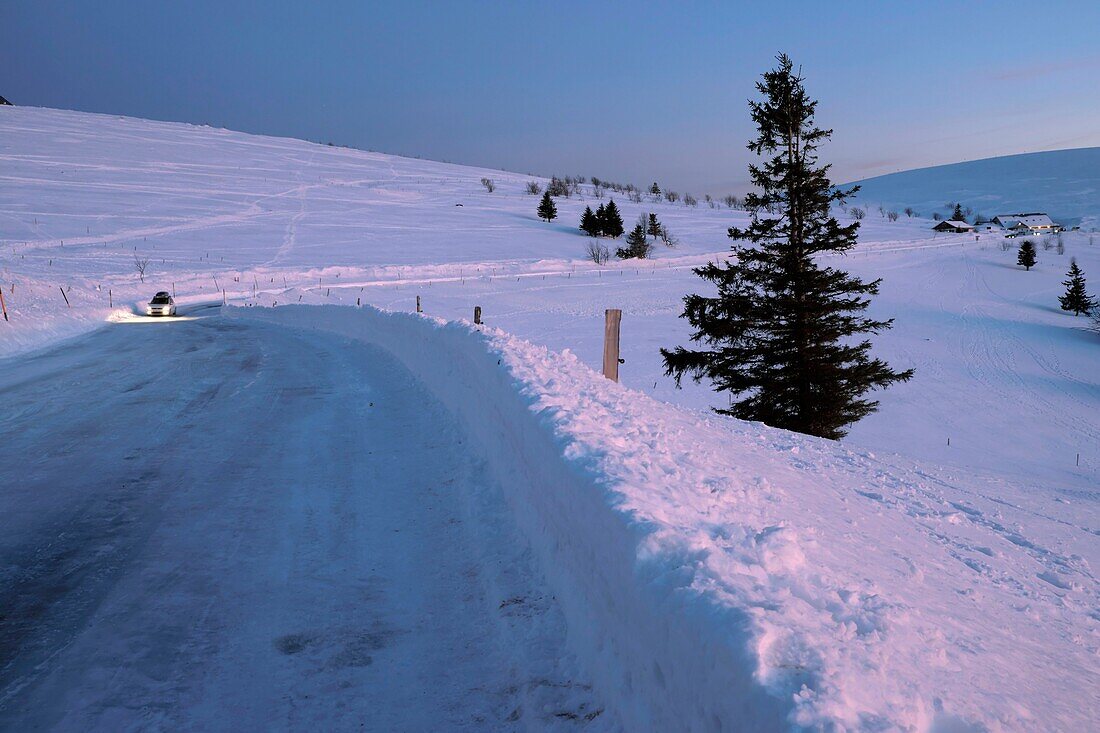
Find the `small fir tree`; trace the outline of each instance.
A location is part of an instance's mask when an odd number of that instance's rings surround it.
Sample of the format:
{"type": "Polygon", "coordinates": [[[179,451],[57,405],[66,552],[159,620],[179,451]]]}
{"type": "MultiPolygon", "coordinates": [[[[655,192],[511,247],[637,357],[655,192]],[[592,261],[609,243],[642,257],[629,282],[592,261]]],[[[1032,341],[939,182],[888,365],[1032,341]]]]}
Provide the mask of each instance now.
{"type": "Polygon", "coordinates": [[[1097,305],[1096,301],[1087,294],[1085,278],[1075,259],[1071,259],[1071,265],[1068,272],[1068,279],[1062,283],[1067,287],[1064,295],[1060,296],[1059,301],[1062,309],[1066,311],[1073,311],[1075,316],[1092,311],[1097,305]]]}
{"type": "Polygon", "coordinates": [[[604,216],[602,220],[602,233],[606,236],[617,238],[621,236],[624,232],[623,220],[613,199],[610,199],[604,210],[604,216]]]}
{"type": "Polygon", "coordinates": [[[695,269],[697,275],[717,287],[717,296],[687,295],[683,315],[695,329],[691,337],[701,348],[662,350],[667,373],[679,381],[686,374],[698,381],[706,377],[717,390],[731,392],[730,407],[716,412],[835,440],[846,434],[845,427],[877,409],[878,403],[865,397],[866,392],[910,379],[913,371],[894,371],[883,360],[871,358],[869,335],[890,327],[892,322],[870,319],[864,313],[880,281],[864,282],[845,272],[819,264],[818,254],[843,253],[855,246],[858,221],[843,227],[830,214],[830,204],[841,203],[856,190],[834,188],[828,177],[829,165],[818,165],[817,147],[832,134],[813,125],[816,102],[809,98],[788,56],[780,55],[778,67],[764,74],[757,87],[764,99],[749,104],[759,134],[747,147],[758,155],[767,156],[763,163],[750,165],[750,175],[757,191],[744,199],[753,219],[747,229],[730,228],[729,236],[749,244],[734,247],[735,258],[695,269]]]}
{"type": "Polygon", "coordinates": [[[594,216],[594,225],[596,236],[605,236],[606,208],[602,203],[597,209],[594,216]]]}
{"type": "Polygon", "coordinates": [[[662,227],[657,218],[656,213],[649,213],[646,233],[651,236],[657,238],[661,236],[662,227]]]}
{"type": "Polygon", "coordinates": [[[582,215],[580,225],[580,229],[589,236],[598,236],[599,232],[597,219],[590,206],[586,206],[585,210],[582,215]]]}
{"type": "Polygon", "coordinates": [[[661,190],[657,182],[653,182],[649,190],[649,193],[656,196],[661,196],[661,190]]]}
{"type": "Polygon", "coordinates": [[[649,246],[646,234],[642,225],[638,223],[626,238],[625,242],[626,247],[617,249],[616,256],[621,259],[638,258],[646,258],[649,252],[649,246]]]}
{"type": "Polygon", "coordinates": [[[1029,271],[1031,267],[1035,265],[1037,261],[1036,256],[1036,250],[1034,244],[1031,240],[1025,240],[1020,246],[1018,252],[1017,264],[1023,266],[1029,271]]]}
{"type": "Polygon", "coordinates": [[[952,216],[952,220],[962,222],[966,222],[966,217],[964,213],[960,203],[955,203],[954,210],[952,216]]]}
{"type": "Polygon", "coordinates": [[[557,209],[549,191],[546,191],[543,195],[537,210],[538,216],[548,222],[557,217],[557,209]]]}

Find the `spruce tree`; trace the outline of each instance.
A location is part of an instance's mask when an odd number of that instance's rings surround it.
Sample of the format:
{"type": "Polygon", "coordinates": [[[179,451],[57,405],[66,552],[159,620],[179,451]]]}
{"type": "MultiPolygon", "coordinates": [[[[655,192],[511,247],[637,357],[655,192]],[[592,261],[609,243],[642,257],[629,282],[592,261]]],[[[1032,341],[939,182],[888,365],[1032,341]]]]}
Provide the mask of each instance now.
{"type": "Polygon", "coordinates": [[[747,146],[765,161],[748,167],[757,191],[744,199],[753,219],[747,229],[729,228],[730,237],[745,244],[733,245],[734,257],[727,262],[707,264],[694,272],[717,288],[717,296],[687,295],[683,316],[695,327],[691,339],[700,344],[699,350],[662,349],[667,374],[674,376],[678,385],[685,373],[697,381],[707,378],[717,390],[731,393],[730,407],[716,412],[830,439],[844,437],[847,426],[877,409],[878,402],[865,397],[866,392],[912,378],[913,370],[893,371],[885,361],[871,357],[868,335],[890,328],[892,321],[872,319],[863,314],[881,281],[864,282],[846,272],[819,264],[815,255],[847,252],[856,244],[859,221],[843,227],[830,214],[830,204],[842,202],[858,189],[834,189],[828,177],[829,165],[818,165],[817,147],[832,134],[813,125],[816,102],[809,98],[787,55],[778,56],[778,67],[764,74],[757,87],[764,99],[749,104],[759,135],[747,146]]]}
{"type": "Polygon", "coordinates": [[[603,236],[605,233],[606,210],[604,205],[600,204],[597,209],[594,216],[594,225],[596,236],[603,236]]]}
{"type": "Polygon", "coordinates": [[[556,218],[557,214],[556,206],[552,199],[549,191],[544,193],[537,210],[538,216],[548,222],[556,218]]]}
{"type": "Polygon", "coordinates": [[[1062,282],[1066,287],[1066,293],[1058,298],[1062,309],[1068,311],[1073,311],[1075,316],[1084,313],[1089,313],[1096,305],[1096,300],[1087,295],[1086,282],[1083,273],[1076,263],[1075,259],[1071,259],[1071,266],[1068,272],[1068,280],[1062,282]]]}
{"type": "Polygon", "coordinates": [[[1017,264],[1023,266],[1029,271],[1031,266],[1035,265],[1037,261],[1036,256],[1036,252],[1034,244],[1031,240],[1025,240],[1020,246],[1018,252],[1017,264]]]}
{"type": "Polygon", "coordinates": [[[658,221],[657,217],[655,213],[648,213],[648,221],[646,233],[656,238],[660,237],[662,229],[661,225],[658,221]]]}
{"type": "Polygon", "coordinates": [[[598,229],[596,217],[592,211],[590,206],[586,206],[586,208],[582,215],[579,228],[588,235],[593,237],[598,235],[598,229]]]}
{"type": "Polygon", "coordinates": [[[954,209],[952,216],[952,220],[956,221],[965,222],[966,218],[960,203],[956,203],[954,209]]]}
{"type": "Polygon", "coordinates": [[[649,246],[646,234],[642,225],[638,223],[625,240],[626,247],[617,249],[616,256],[621,259],[638,258],[645,258],[649,252],[649,246]]]}
{"type": "Polygon", "coordinates": [[[624,232],[624,228],[622,219],[618,209],[613,199],[610,199],[604,210],[604,216],[602,220],[602,233],[606,236],[617,238],[621,236],[624,232]]]}
{"type": "Polygon", "coordinates": [[[653,182],[648,192],[652,195],[661,196],[661,190],[657,182],[653,182]]]}

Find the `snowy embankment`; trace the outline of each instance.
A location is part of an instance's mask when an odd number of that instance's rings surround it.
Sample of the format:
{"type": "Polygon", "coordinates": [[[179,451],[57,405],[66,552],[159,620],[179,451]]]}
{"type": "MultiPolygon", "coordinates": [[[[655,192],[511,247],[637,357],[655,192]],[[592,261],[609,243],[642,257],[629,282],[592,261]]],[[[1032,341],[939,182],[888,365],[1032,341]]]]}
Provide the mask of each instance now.
{"type": "MultiPolygon", "coordinates": [[[[1081,555],[1058,553],[1017,530],[1025,512],[1006,506],[990,511],[975,492],[926,473],[921,465],[855,451],[824,441],[673,407],[603,379],[568,352],[556,353],[490,328],[368,308],[289,306],[229,309],[229,315],[322,330],[379,345],[396,356],[462,421],[510,504],[516,523],[529,542],[566,615],[571,649],[629,730],[1084,730],[1100,715],[1095,697],[1097,585],[1081,555]]],[[[1027,517],[1039,538],[1058,531],[1055,520],[1027,517]]]]}

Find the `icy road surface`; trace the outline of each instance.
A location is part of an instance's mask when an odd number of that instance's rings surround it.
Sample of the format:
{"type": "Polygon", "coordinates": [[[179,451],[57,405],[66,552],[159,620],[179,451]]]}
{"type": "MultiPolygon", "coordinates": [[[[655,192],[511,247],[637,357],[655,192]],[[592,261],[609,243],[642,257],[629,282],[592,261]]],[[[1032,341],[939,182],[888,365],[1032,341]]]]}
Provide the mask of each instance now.
{"type": "Polygon", "coordinates": [[[239,730],[487,730],[583,724],[604,730],[612,721],[568,670],[559,611],[546,599],[525,614],[508,614],[514,598],[537,595],[537,579],[494,521],[492,493],[477,462],[464,452],[462,430],[406,371],[383,352],[362,344],[214,316],[189,320],[137,319],[105,328],[50,351],[4,362],[0,371],[0,474],[5,486],[0,498],[0,730],[234,729],[239,730]],[[472,512],[461,496],[481,495],[472,512]]]}

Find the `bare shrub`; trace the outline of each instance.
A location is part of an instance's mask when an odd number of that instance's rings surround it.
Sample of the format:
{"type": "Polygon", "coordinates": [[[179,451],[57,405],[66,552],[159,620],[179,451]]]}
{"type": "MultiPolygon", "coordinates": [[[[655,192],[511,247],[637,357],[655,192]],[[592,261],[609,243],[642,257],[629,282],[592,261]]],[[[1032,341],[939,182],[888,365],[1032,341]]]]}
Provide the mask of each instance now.
{"type": "Polygon", "coordinates": [[[1065,247],[1063,238],[1060,232],[1059,234],[1056,235],[1056,250],[1058,255],[1064,255],[1065,251],[1065,247]]]}
{"type": "Polygon", "coordinates": [[[903,210],[907,217],[912,218],[913,214],[914,216],[914,211],[912,207],[907,207],[903,210]]]}
{"type": "Polygon", "coordinates": [[[680,195],[676,192],[671,190],[667,190],[664,194],[666,200],[671,203],[675,203],[680,200],[680,195]]]}
{"type": "Polygon", "coordinates": [[[146,270],[149,263],[149,258],[140,258],[136,253],[134,256],[134,262],[136,271],[139,275],[139,279],[143,283],[146,270]]]}
{"type": "Polygon", "coordinates": [[[741,206],[741,202],[736,195],[728,195],[723,198],[723,203],[730,209],[738,208],[741,206]]]}
{"type": "Polygon", "coordinates": [[[483,177],[481,180],[481,184],[486,188],[487,192],[492,193],[495,189],[495,184],[492,179],[483,177]]]}
{"type": "Polygon", "coordinates": [[[553,176],[546,189],[551,197],[569,197],[571,192],[571,186],[563,179],[553,176]]]}
{"type": "Polygon", "coordinates": [[[641,192],[637,190],[632,191],[628,192],[628,199],[633,203],[642,203],[642,196],[641,192]]]}
{"type": "Polygon", "coordinates": [[[851,207],[849,212],[853,219],[857,220],[861,220],[866,216],[866,211],[859,207],[851,207]]]}
{"type": "Polygon", "coordinates": [[[534,181],[528,181],[525,189],[527,194],[532,195],[539,195],[541,192],[541,187],[538,182],[534,181]]]}
{"type": "Polygon", "coordinates": [[[670,248],[674,248],[679,244],[678,240],[668,229],[666,225],[661,225],[659,233],[659,237],[664,245],[670,248]]]}
{"type": "Polygon", "coordinates": [[[586,245],[586,254],[588,259],[599,265],[605,264],[610,259],[610,253],[608,248],[603,244],[598,241],[589,241],[586,245]]]}
{"type": "Polygon", "coordinates": [[[684,194],[684,204],[688,206],[696,207],[698,203],[697,199],[693,195],[689,194],[684,194]]]}
{"type": "Polygon", "coordinates": [[[887,218],[892,222],[896,222],[899,217],[898,211],[891,211],[893,210],[887,212],[887,218]]]}

